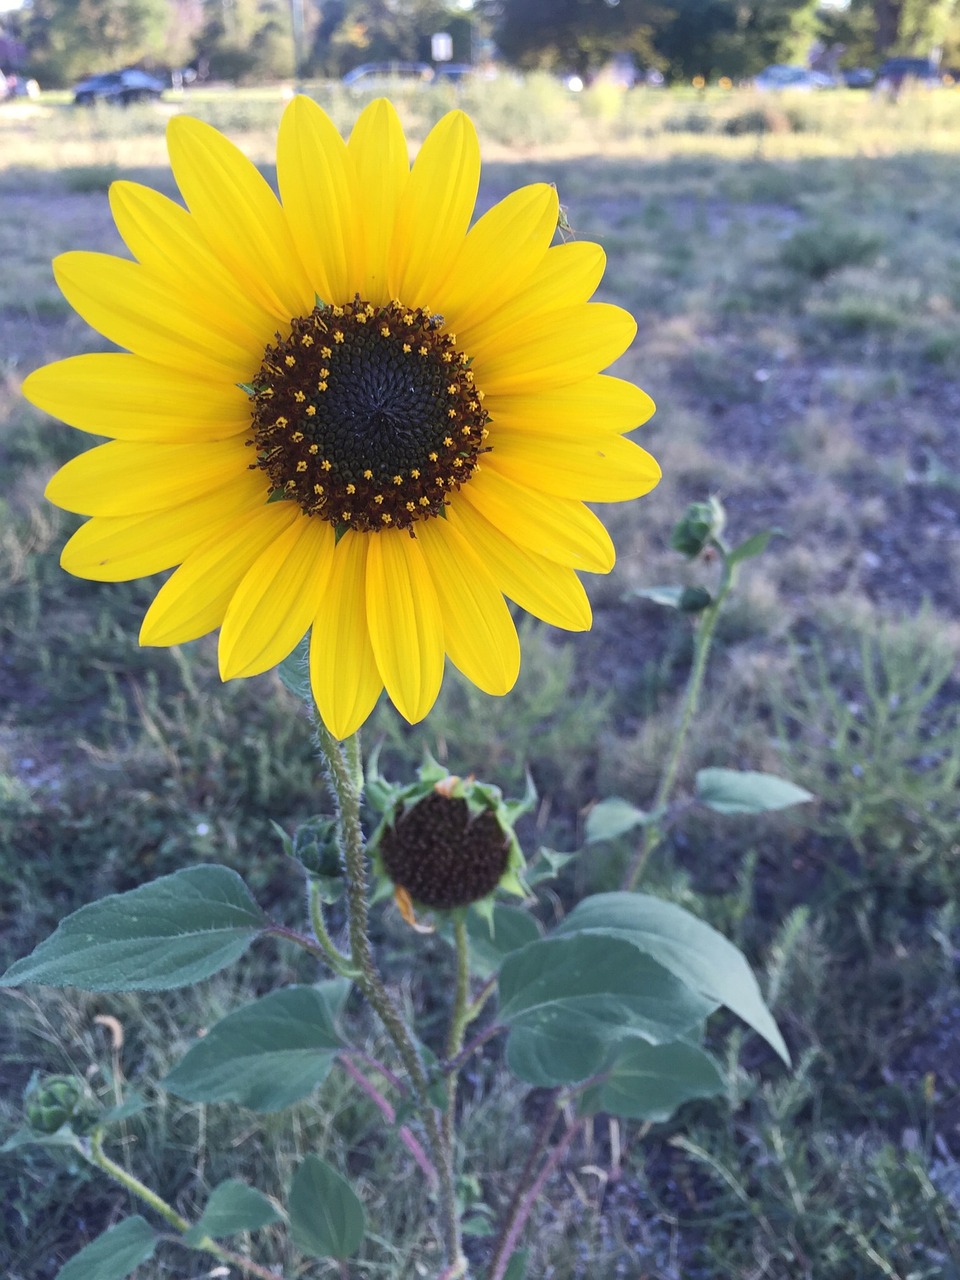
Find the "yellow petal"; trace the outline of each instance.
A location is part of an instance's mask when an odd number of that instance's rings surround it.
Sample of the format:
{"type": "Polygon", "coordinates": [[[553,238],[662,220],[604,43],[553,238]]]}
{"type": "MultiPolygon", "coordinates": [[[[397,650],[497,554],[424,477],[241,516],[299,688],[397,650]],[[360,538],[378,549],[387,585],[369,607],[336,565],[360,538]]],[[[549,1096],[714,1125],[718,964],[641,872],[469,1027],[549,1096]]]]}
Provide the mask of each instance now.
{"type": "Polygon", "coordinates": [[[362,284],[362,240],[356,212],[361,204],[352,159],[348,156],[346,144],[326,113],[313,100],[298,94],[286,108],[280,126],[277,151],[278,181],[283,207],[299,253],[315,293],[326,303],[342,303],[352,299],[362,284]]]}
{"type": "Polygon", "coordinates": [[[447,523],[459,531],[480,557],[501,591],[528,613],[552,625],[571,631],[588,631],[592,621],[591,607],[581,582],[573,571],[516,544],[466,502],[455,501],[448,508],[447,523]]]}
{"type": "Polygon", "coordinates": [[[95,517],[82,525],[66,544],[61,555],[61,565],[66,571],[79,577],[102,581],[123,581],[149,575],[176,566],[199,546],[229,530],[237,519],[265,504],[266,496],[262,478],[246,471],[230,488],[183,505],[145,516],[95,517]]]}
{"type": "Polygon", "coordinates": [[[391,301],[387,278],[388,257],[398,208],[410,171],[408,148],[397,112],[388,100],[378,99],[367,105],[358,118],[349,139],[348,150],[354,162],[360,195],[356,213],[364,242],[365,275],[358,289],[361,295],[372,303],[381,305],[391,301]]]}
{"type": "Polygon", "coordinates": [[[237,521],[225,531],[191,553],[161,588],[144,617],[140,635],[141,645],[164,646],[185,643],[209,632],[221,625],[232,595],[254,561],[301,513],[293,502],[276,502],[263,507],[237,521]]]}
{"type": "Polygon", "coordinates": [[[190,117],[178,116],[169,121],[167,138],[171,164],[175,178],[198,229],[214,253],[256,301],[284,324],[295,316],[309,314],[314,304],[314,294],[305,270],[300,261],[279,202],[258,170],[236,147],[211,126],[190,117]]]}
{"type": "Polygon", "coordinates": [[[167,281],[138,263],[97,253],[77,251],[58,256],[53,263],[55,278],[66,299],[88,324],[112,341],[142,357],[192,375],[235,383],[249,380],[256,372],[261,357],[217,327],[215,317],[196,316],[167,281]]]}
{"type": "Polygon", "coordinates": [[[288,656],[307,632],[329,578],[335,536],[332,526],[324,521],[303,516],[280,534],[252,564],[232,596],[222,624],[218,651],[220,674],[224,680],[255,675],[272,668],[288,656]]]}
{"type": "Polygon", "coordinates": [[[368,535],[366,602],[370,637],[380,675],[391,699],[405,718],[413,724],[423,718],[435,702],[442,681],[444,646],[443,621],[429,569],[417,541],[405,532],[397,530],[368,535]]]}
{"type": "Polygon", "coordinates": [[[537,267],[520,289],[503,298],[500,306],[495,313],[476,324],[461,324],[457,330],[458,343],[464,351],[471,352],[474,344],[488,343],[491,335],[528,322],[542,313],[586,303],[593,295],[601,280],[605,264],[605,255],[600,246],[587,242],[572,242],[549,248],[537,267]]]}
{"type": "Polygon", "coordinates": [[[209,442],[248,432],[251,424],[250,404],[246,394],[232,383],[200,379],[154,364],[129,354],[97,353],[71,357],[36,370],[23,382],[22,393],[31,403],[77,428],[100,435],[141,442],[209,442]]]}
{"type": "Polygon", "coordinates": [[[544,258],[556,228],[558,207],[556,189],[546,184],[535,184],[513,192],[482,216],[468,233],[448,278],[434,294],[430,307],[444,316],[446,327],[456,333],[485,319],[502,307],[504,299],[526,282],[544,258]]]}
{"type": "Polygon", "coordinates": [[[549,559],[572,568],[600,573],[609,573],[615,561],[615,552],[609,536],[601,521],[581,503],[570,499],[542,494],[503,476],[488,462],[458,494],[513,541],[549,559]]]}
{"type": "Polygon", "coordinates": [[[479,183],[480,165],[479,146],[474,126],[462,111],[452,111],[431,130],[416,158],[399,203],[395,232],[390,250],[389,283],[391,294],[411,307],[433,307],[432,296],[448,275],[459,252],[473,213],[479,183]]]}
{"type": "Polygon", "coordinates": [[[183,504],[231,484],[246,471],[251,459],[251,452],[239,436],[226,441],[204,444],[147,444],[119,442],[102,445],[79,455],[64,465],[50,480],[45,491],[46,498],[59,507],[79,514],[108,517],[129,516],[183,504]]]}
{"type": "Polygon", "coordinates": [[[533,395],[492,395],[485,398],[484,407],[490,415],[497,439],[507,432],[546,434],[569,433],[577,437],[590,436],[594,431],[621,434],[646,422],[655,413],[655,405],[648,395],[633,383],[603,374],[595,374],[571,385],[533,395]]]}
{"type": "Polygon", "coordinates": [[[485,340],[465,348],[474,359],[473,368],[478,386],[489,396],[505,394],[509,392],[528,393],[568,385],[597,372],[611,363],[627,349],[636,333],[636,322],[626,311],[611,304],[587,303],[534,316],[529,322],[498,332],[491,331],[485,340]]]}
{"type": "Polygon", "coordinates": [[[157,191],[133,182],[117,181],[110,186],[110,205],[118,230],[134,256],[184,297],[191,309],[208,321],[217,331],[228,333],[236,345],[248,348],[258,360],[267,342],[272,339],[276,326],[274,318],[238,286],[234,278],[214,256],[197,230],[193,219],[187,211],[157,191]]]}
{"type": "Polygon", "coordinates": [[[417,537],[430,570],[443,618],[446,651],[455,666],[480,689],[492,695],[503,695],[513,687],[519,671],[520,647],[516,629],[502,594],[468,541],[445,519],[423,521],[417,528],[417,537]]]}
{"type": "Polygon", "coordinates": [[[552,494],[592,502],[617,502],[637,498],[651,490],[658,483],[661,473],[657,462],[641,448],[619,435],[596,436],[592,439],[572,440],[566,436],[526,435],[521,432],[502,432],[497,435],[492,453],[485,458],[485,464],[518,483],[552,494]]]}
{"type": "Polygon", "coordinates": [[[313,624],[310,647],[310,674],[313,693],[321,719],[334,737],[342,739],[354,733],[369,716],[383,688],[370,639],[366,602],[367,553],[372,537],[347,530],[336,547],[329,580],[313,624]]]}

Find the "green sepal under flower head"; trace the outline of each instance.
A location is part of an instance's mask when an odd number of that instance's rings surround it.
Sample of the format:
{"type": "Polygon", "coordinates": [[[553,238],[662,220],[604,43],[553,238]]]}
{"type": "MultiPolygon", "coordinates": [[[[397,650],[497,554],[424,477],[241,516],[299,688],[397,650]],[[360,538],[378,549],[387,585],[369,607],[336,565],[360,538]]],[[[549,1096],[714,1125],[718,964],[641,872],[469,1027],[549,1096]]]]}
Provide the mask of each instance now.
{"type": "Polygon", "coordinates": [[[712,496],[708,501],[691,503],[680,520],[673,529],[671,537],[671,547],[690,559],[694,559],[703,552],[708,545],[713,544],[722,549],[721,540],[726,521],[726,513],[718,497],[712,496]]]}
{"type": "Polygon", "coordinates": [[[520,801],[506,801],[497,786],[453,775],[428,756],[418,772],[417,781],[405,786],[390,784],[379,774],[376,753],[367,768],[366,798],[383,816],[369,843],[378,882],[375,899],[394,895],[402,909],[410,903],[434,910],[456,910],[472,906],[490,919],[497,889],[524,898],[528,892],[522,878],[525,862],[513,825],[517,819],[531,808],[537,796],[529,777],[526,795],[520,801]]]}
{"type": "Polygon", "coordinates": [[[82,1080],[73,1075],[53,1075],[32,1080],[26,1091],[24,1111],[26,1122],[34,1132],[47,1135],[55,1133],[68,1123],[77,1135],[88,1134],[96,1125],[100,1116],[100,1108],[82,1080]]]}

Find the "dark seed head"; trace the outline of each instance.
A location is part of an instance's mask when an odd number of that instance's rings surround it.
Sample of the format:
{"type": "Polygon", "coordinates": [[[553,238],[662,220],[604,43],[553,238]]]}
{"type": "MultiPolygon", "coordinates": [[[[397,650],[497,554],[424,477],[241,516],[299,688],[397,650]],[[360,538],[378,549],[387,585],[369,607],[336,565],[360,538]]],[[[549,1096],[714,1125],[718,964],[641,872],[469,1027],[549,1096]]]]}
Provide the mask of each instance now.
{"type": "Polygon", "coordinates": [[[266,348],[262,365],[253,385],[253,435],[249,443],[257,449],[255,466],[266,472],[272,493],[295,500],[307,514],[320,516],[336,526],[371,532],[389,528],[409,528],[419,520],[440,514],[449,494],[470,478],[485,444],[487,415],[467,361],[438,317],[394,302],[378,308],[357,298],[347,306],[318,306],[307,316],[293,319],[289,336],[266,348]]]}
{"type": "Polygon", "coordinates": [[[414,901],[433,908],[447,909],[469,905],[485,897],[495,889],[507,867],[510,851],[509,840],[491,809],[472,815],[465,799],[432,792],[409,807],[401,809],[393,824],[385,828],[380,839],[380,854],[385,870],[394,884],[406,890],[414,901]]]}

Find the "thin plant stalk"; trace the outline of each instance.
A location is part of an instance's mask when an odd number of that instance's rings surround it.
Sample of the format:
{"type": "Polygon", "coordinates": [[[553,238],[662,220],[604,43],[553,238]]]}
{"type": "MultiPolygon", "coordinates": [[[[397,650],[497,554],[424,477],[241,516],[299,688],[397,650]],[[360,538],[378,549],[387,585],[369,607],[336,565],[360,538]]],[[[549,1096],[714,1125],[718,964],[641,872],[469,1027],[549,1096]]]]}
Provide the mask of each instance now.
{"type": "Polygon", "coordinates": [[[622,889],[633,891],[641,879],[652,854],[662,843],[664,832],[662,817],[669,807],[688,737],[696,717],[713,640],[722,605],[733,585],[736,566],[729,563],[722,548],[723,569],[715,600],[702,613],[694,637],[694,655],[684,694],[678,727],[653,801],[652,810],[656,816],[644,829],[643,838],[624,878],[622,889]]]}
{"type": "MultiPolygon", "coordinates": [[[[130,1193],[142,1201],[182,1235],[190,1230],[191,1224],[160,1196],[108,1156],[103,1149],[103,1134],[101,1130],[92,1134],[89,1145],[78,1143],[78,1149],[89,1162],[106,1174],[130,1193]]],[[[222,1262],[228,1263],[262,1280],[281,1280],[278,1274],[220,1245],[207,1235],[196,1245],[222,1262]]]]}
{"type": "Polygon", "coordinates": [[[333,738],[316,715],[317,740],[328,767],[328,779],[337,809],[342,858],[346,883],[351,961],[356,970],[356,982],[379,1017],[398,1052],[416,1093],[440,1182],[439,1193],[445,1251],[449,1267],[457,1267],[463,1258],[454,1183],[452,1154],[437,1114],[428,1097],[429,1082],[417,1047],[400,1013],[389,994],[373,958],[368,929],[368,887],[365,846],[360,815],[362,772],[357,734],[343,743],[333,738]]]}

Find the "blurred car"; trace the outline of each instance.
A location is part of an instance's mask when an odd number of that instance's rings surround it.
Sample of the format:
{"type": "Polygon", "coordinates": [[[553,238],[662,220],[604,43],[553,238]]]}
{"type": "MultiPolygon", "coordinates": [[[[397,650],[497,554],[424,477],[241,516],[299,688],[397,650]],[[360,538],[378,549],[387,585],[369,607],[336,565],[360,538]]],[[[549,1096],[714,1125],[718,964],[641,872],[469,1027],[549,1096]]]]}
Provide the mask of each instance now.
{"type": "Polygon", "coordinates": [[[150,100],[159,100],[166,87],[166,82],[138,68],[126,68],[121,70],[92,76],[73,86],[74,104],[78,106],[90,106],[99,101],[121,105],[150,100]]]}
{"type": "Polygon", "coordinates": [[[858,67],[845,69],[840,73],[844,84],[847,88],[861,89],[871,88],[876,80],[876,74],[872,69],[865,67],[858,67]]]}
{"type": "Polygon", "coordinates": [[[764,69],[753,80],[753,88],[762,91],[779,91],[783,90],[800,91],[810,91],[836,87],[836,80],[831,76],[822,72],[812,71],[804,67],[784,64],[775,64],[764,69]]]}
{"type": "Polygon", "coordinates": [[[342,78],[343,85],[349,88],[360,90],[367,90],[398,79],[428,82],[434,78],[434,70],[429,64],[418,62],[390,61],[361,64],[346,73],[342,78]]]}
{"type": "Polygon", "coordinates": [[[437,81],[456,83],[476,73],[476,68],[470,64],[450,63],[442,63],[435,68],[435,77],[437,81]]]}
{"type": "Polygon", "coordinates": [[[875,83],[877,90],[898,93],[907,82],[928,86],[934,86],[940,84],[940,72],[929,59],[910,57],[896,57],[887,60],[878,69],[875,83]]]}

